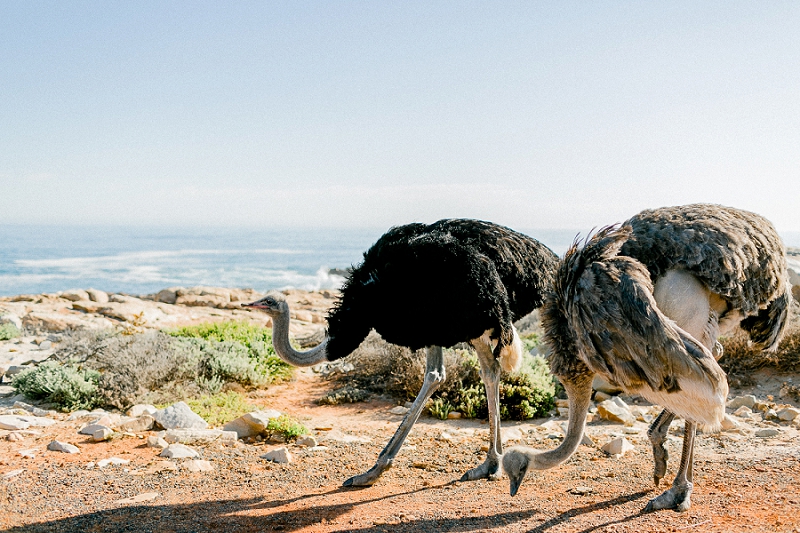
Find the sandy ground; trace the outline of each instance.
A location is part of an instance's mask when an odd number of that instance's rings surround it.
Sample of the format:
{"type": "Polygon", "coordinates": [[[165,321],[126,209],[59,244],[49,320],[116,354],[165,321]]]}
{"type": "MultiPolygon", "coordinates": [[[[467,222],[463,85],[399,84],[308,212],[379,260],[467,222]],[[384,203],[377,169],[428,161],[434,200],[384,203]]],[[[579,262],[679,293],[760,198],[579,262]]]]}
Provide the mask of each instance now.
{"type": "MultiPolygon", "coordinates": [[[[642,514],[646,501],[659,493],[653,487],[651,454],[645,432],[625,435],[636,448],[620,458],[609,457],[595,447],[582,446],[568,462],[552,470],[530,474],[516,498],[508,495],[508,481],[455,482],[464,471],[482,462],[487,425],[481,421],[421,419],[394,465],[372,488],[341,489],[343,480],[370,467],[402,418],[388,413],[393,404],[383,399],[343,406],[319,406],[314,402],[332,385],[307,371],[294,382],[270,388],[252,399],[258,404],[288,412],[302,420],[328,449],[316,451],[289,445],[294,461],[286,466],[267,462],[259,457],[279,444],[261,443],[196,447],[215,468],[210,472],[189,473],[179,463],[158,459],[158,450],[144,446],[144,434],[95,443],[76,433],[82,423],[64,420],[20,441],[8,441],[6,431],[0,431],[0,528],[18,532],[122,532],[282,531],[287,532],[456,532],[467,531],[551,532],[631,531],[800,532],[800,440],[796,427],[785,427],[779,437],[765,439],[736,433],[699,436],[695,457],[695,486],[692,509],[685,513],[666,511],[642,514]],[[78,445],[82,453],[71,455],[46,450],[48,443],[55,438],[78,445]],[[88,464],[111,456],[129,460],[129,464],[99,469],[88,464]],[[368,442],[344,443],[341,435],[357,436],[368,442]],[[20,450],[34,450],[34,458],[21,457],[20,450]]],[[[522,423],[504,423],[504,428],[521,427],[526,443],[541,449],[556,446],[551,424],[539,420],[522,423]]],[[[622,426],[594,420],[587,430],[598,441],[622,430],[622,426]]],[[[676,423],[670,443],[670,477],[677,465],[681,443],[676,423]]],[[[756,395],[767,392],[763,383],[756,395]]]]}

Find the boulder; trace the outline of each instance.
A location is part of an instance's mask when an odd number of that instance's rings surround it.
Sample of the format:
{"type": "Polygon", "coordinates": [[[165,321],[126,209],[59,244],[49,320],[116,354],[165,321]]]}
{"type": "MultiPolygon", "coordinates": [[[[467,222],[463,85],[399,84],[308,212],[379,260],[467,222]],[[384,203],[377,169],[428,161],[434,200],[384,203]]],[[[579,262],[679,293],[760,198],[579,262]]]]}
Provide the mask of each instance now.
{"type": "Polygon", "coordinates": [[[279,447],[281,448],[274,449],[261,456],[265,460],[281,464],[287,464],[292,462],[293,458],[292,456],[286,447],[279,447]]]}
{"type": "Polygon", "coordinates": [[[208,423],[195,413],[191,409],[185,402],[181,401],[176,403],[153,414],[155,420],[163,429],[207,429],[208,423]]]}
{"type": "Polygon", "coordinates": [[[742,406],[753,409],[757,401],[756,397],[753,395],[745,395],[734,398],[728,402],[727,407],[732,409],[736,409],[742,406]]]}
{"type": "Polygon", "coordinates": [[[68,443],[64,443],[56,440],[52,440],[48,445],[48,450],[71,454],[77,454],[81,452],[78,447],[74,445],[68,443]]]}
{"type": "Polygon", "coordinates": [[[259,435],[265,431],[270,419],[277,418],[283,414],[279,411],[270,409],[248,413],[226,424],[222,430],[236,432],[239,439],[259,435]]]}
{"type": "Polygon", "coordinates": [[[116,428],[123,432],[138,433],[151,430],[154,426],[155,420],[153,416],[145,414],[139,417],[133,418],[128,418],[120,421],[116,428]]]}
{"type": "Polygon", "coordinates": [[[152,415],[159,410],[154,406],[149,404],[138,404],[133,406],[128,410],[127,415],[130,417],[137,418],[143,415],[152,415]]]}
{"type": "Polygon", "coordinates": [[[619,437],[610,441],[602,446],[601,450],[612,456],[620,456],[620,457],[629,451],[634,449],[634,446],[624,437],[619,437]]]}
{"type": "Polygon", "coordinates": [[[782,421],[787,421],[789,422],[795,420],[800,414],[800,409],[790,407],[784,408],[777,412],[777,418],[782,421]]]}
{"type": "Polygon", "coordinates": [[[107,293],[96,289],[91,288],[86,290],[87,295],[91,301],[99,303],[105,303],[109,301],[109,297],[107,293]]]}
{"type": "Polygon", "coordinates": [[[77,289],[70,289],[72,290],[63,291],[60,295],[60,297],[68,300],[73,302],[83,300],[90,300],[89,294],[85,290],[77,289]]]}
{"type": "Polygon", "coordinates": [[[160,291],[154,297],[155,301],[168,304],[175,304],[178,296],[178,291],[185,290],[181,287],[171,287],[160,291]]]}
{"type": "Polygon", "coordinates": [[[600,417],[613,422],[621,423],[628,426],[634,425],[636,421],[636,418],[624,402],[618,398],[612,398],[614,399],[603,401],[597,405],[597,413],[600,417]]]}
{"type": "Polygon", "coordinates": [[[193,449],[182,444],[177,443],[171,444],[158,455],[165,458],[183,459],[184,458],[191,459],[199,457],[199,453],[193,449]]]}

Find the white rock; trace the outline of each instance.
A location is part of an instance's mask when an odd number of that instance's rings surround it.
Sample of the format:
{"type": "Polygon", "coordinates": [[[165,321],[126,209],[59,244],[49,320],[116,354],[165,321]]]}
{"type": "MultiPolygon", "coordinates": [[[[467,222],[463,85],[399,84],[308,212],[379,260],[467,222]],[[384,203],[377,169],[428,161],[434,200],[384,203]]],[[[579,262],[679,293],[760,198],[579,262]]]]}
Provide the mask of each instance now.
{"type": "Polygon", "coordinates": [[[90,300],[88,293],[86,291],[79,289],[70,289],[72,290],[63,291],[60,296],[60,297],[71,301],[90,300]]]}
{"type": "Polygon", "coordinates": [[[182,444],[171,444],[158,455],[161,457],[178,459],[199,457],[199,453],[193,449],[182,444]]]}
{"type": "Polygon", "coordinates": [[[403,406],[397,406],[389,410],[389,413],[396,415],[404,415],[408,413],[409,409],[403,406]]]}
{"type": "Polygon", "coordinates": [[[113,503],[124,505],[136,504],[154,500],[160,497],[160,494],[157,492],[152,492],[148,493],[143,493],[132,497],[118,500],[113,503]]]}
{"type": "Polygon", "coordinates": [[[764,428],[756,431],[755,434],[756,437],[771,437],[776,436],[780,434],[779,430],[775,428],[764,428]]]}
{"type": "Polygon", "coordinates": [[[318,446],[311,447],[307,449],[310,452],[316,452],[327,451],[328,449],[328,447],[324,446],[318,446]]]}
{"type": "Polygon", "coordinates": [[[191,409],[185,402],[181,401],[174,404],[164,409],[158,410],[153,416],[158,424],[165,429],[175,429],[179,428],[190,429],[207,429],[208,423],[195,413],[191,409]]]}
{"type": "Polygon", "coordinates": [[[138,404],[133,406],[128,410],[127,415],[130,417],[137,418],[144,415],[152,415],[159,410],[154,406],[149,404],[138,404]]]}
{"type": "Polygon", "coordinates": [[[92,434],[92,439],[96,442],[100,442],[112,439],[114,432],[112,429],[105,427],[97,430],[92,434]]]}
{"type": "Polygon", "coordinates": [[[0,429],[9,430],[11,431],[22,430],[29,428],[31,424],[25,421],[20,417],[16,415],[0,415],[0,429]]]}
{"type": "Polygon", "coordinates": [[[625,424],[623,425],[633,426],[637,420],[624,402],[617,397],[616,397],[609,400],[604,401],[597,405],[598,415],[602,418],[610,421],[625,424]]]}
{"type": "Polygon", "coordinates": [[[627,452],[634,449],[634,446],[624,437],[619,437],[612,440],[602,446],[601,450],[612,456],[622,456],[627,452]]]}
{"type": "Polygon", "coordinates": [[[109,297],[106,292],[95,289],[90,288],[85,291],[91,301],[99,303],[106,303],[109,301],[109,297]]]}
{"type": "Polygon", "coordinates": [[[166,440],[161,437],[155,436],[149,436],[147,439],[147,446],[157,448],[163,449],[168,448],[169,444],[166,440]]]}
{"type": "Polygon", "coordinates": [[[19,475],[25,472],[25,469],[17,469],[4,473],[2,476],[3,479],[10,479],[19,475]]]}
{"type": "Polygon", "coordinates": [[[64,453],[75,454],[80,453],[79,447],[68,443],[64,443],[56,440],[52,440],[48,445],[48,450],[60,452],[64,453]]]}
{"type": "Polygon", "coordinates": [[[81,434],[93,436],[97,432],[101,430],[107,430],[112,431],[110,427],[100,424],[92,423],[80,429],[77,433],[81,434]]]}
{"type": "Polygon", "coordinates": [[[507,429],[501,429],[501,441],[504,446],[507,441],[522,441],[523,437],[522,432],[517,428],[509,428],[507,429]]]}
{"type": "Polygon", "coordinates": [[[31,459],[35,458],[37,453],[38,453],[38,450],[34,449],[23,449],[25,450],[20,450],[18,451],[18,455],[19,455],[26,458],[31,458],[31,459]]]}
{"type": "Polygon", "coordinates": [[[747,419],[752,417],[752,409],[746,406],[740,406],[733,414],[738,417],[747,419]]]}
{"type": "Polygon", "coordinates": [[[318,445],[318,443],[315,437],[310,435],[305,435],[297,439],[296,443],[297,445],[309,448],[314,447],[318,445]]]}
{"type": "Polygon", "coordinates": [[[110,457],[112,458],[102,459],[96,463],[96,467],[102,469],[109,465],[114,466],[119,466],[128,464],[130,461],[115,457],[110,457]]]}
{"type": "Polygon", "coordinates": [[[226,424],[222,430],[236,432],[238,438],[245,438],[258,435],[264,432],[270,420],[281,416],[283,414],[279,411],[270,409],[248,413],[226,424]]]}
{"type": "Polygon", "coordinates": [[[155,420],[151,415],[146,414],[138,417],[121,420],[117,427],[120,431],[125,432],[138,433],[151,430],[154,426],[155,420]]]}
{"type": "Polygon", "coordinates": [[[209,461],[203,460],[199,460],[195,459],[184,462],[181,466],[185,469],[191,472],[204,472],[213,471],[214,469],[213,465],[209,461]]]}
{"type": "Polygon", "coordinates": [[[785,421],[792,421],[800,415],[800,409],[789,407],[790,408],[785,408],[778,411],[777,416],[780,420],[785,421]]]}
{"type": "Polygon", "coordinates": [[[237,440],[237,434],[232,431],[226,431],[214,429],[171,429],[166,432],[163,437],[165,441],[169,443],[192,444],[209,444],[215,442],[220,442],[224,444],[234,444],[237,440]]]}
{"type": "Polygon", "coordinates": [[[723,431],[730,431],[735,430],[739,428],[740,424],[729,415],[726,414],[722,420],[721,427],[723,431]]]}
{"type": "Polygon", "coordinates": [[[276,463],[287,464],[292,462],[293,458],[292,456],[286,447],[282,447],[272,450],[260,457],[264,459],[276,463]]]}
{"type": "Polygon", "coordinates": [[[745,395],[734,398],[728,402],[727,407],[732,409],[736,409],[742,406],[752,409],[755,405],[757,401],[756,397],[753,395],[745,395]]]}

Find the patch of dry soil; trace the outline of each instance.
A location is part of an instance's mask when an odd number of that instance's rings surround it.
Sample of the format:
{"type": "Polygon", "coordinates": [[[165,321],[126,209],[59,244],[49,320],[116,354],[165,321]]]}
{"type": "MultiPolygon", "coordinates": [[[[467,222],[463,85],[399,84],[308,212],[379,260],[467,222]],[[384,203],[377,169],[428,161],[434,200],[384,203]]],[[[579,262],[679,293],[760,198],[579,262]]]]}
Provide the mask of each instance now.
{"type": "MultiPolygon", "coordinates": [[[[653,487],[651,454],[645,432],[626,436],[636,448],[621,458],[610,458],[594,447],[582,446],[568,462],[552,470],[530,474],[516,498],[508,495],[508,481],[455,482],[463,472],[483,460],[486,425],[475,421],[422,419],[415,427],[394,465],[372,488],[342,489],[343,480],[370,467],[402,418],[388,413],[393,404],[381,399],[345,406],[319,406],[314,403],[331,385],[310,373],[299,373],[297,381],[264,391],[254,402],[299,416],[328,450],[313,451],[290,445],[295,461],[285,466],[266,462],[259,456],[276,446],[263,443],[200,447],[201,455],[215,466],[212,472],[192,473],[159,460],[156,449],[144,447],[144,439],[134,435],[96,444],[77,434],[80,423],[63,421],[21,441],[10,442],[0,430],[0,528],[16,532],[192,532],[215,531],[244,532],[452,532],[475,531],[531,532],[800,532],[800,451],[796,428],[767,439],[733,433],[699,436],[695,456],[695,486],[692,509],[685,513],[666,511],[643,514],[644,505],[659,492],[653,487]],[[74,455],[45,451],[48,443],[55,438],[78,445],[82,453],[74,455]],[[115,456],[130,461],[127,465],[89,468],[88,463],[115,456]],[[343,434],[367,438],[367,443],[345,443],[330,437],[343,434]],[[35,458],[20,457],[19,450],[35,449],[35,458]]],[[[504,428],[522,427],[526,443],[544,449],[558,443],[538,421],[504,424],[504,428]]],[[[621,426],[592,421],[588,434],[602,437],[621,430],[621,426]]],[[[670,438],[670,476],[675,470],[680,452],[680,438],[670,438]]]]}

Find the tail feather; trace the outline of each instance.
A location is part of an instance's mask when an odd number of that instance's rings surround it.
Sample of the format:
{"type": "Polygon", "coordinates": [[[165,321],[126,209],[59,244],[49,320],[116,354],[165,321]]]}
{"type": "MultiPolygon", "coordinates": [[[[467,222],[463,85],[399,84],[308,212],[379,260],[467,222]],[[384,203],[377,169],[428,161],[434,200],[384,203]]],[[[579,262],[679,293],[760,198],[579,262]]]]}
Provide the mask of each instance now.
{"type": "Polygon", "coordinates": [[[792,300],[792,295],[788,286],[784,292],[756,315],[746,318],[740,323],[740,327],[749,333],[751,341],[759,348],[769,351],[774,351],[782,338],[789,321],[789,313],[792,300]]]}
{"type": "Polygon", "coordinates": [[[572,345],[578,358],[593,372],[598,373],[632,393],[637,393],[668,408],[678,415],[697,422],[708,429],[718,428],[724,415],[724,404],[728,391],[725,375],[709,350],[680,328],[659,310],[653,297],[653,288],[647,268],[635,259],[615,255],[630,234],[630,228],[607,227],[586,241],[582,249],[574,245],[567,253],[557,275],[554,294],[546,312],[546,330],[559,336],[552,358],[556,359],[555,369],[566,368],[572,363],[563,360],[576,357],[558,350],[572,345]]]}

